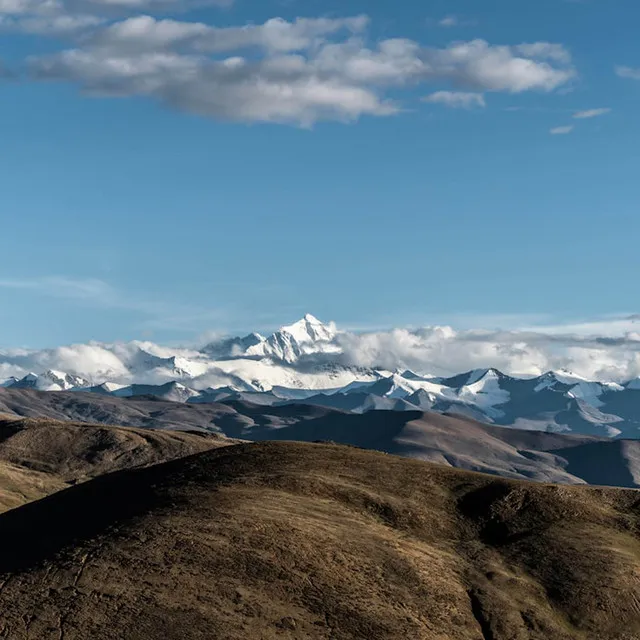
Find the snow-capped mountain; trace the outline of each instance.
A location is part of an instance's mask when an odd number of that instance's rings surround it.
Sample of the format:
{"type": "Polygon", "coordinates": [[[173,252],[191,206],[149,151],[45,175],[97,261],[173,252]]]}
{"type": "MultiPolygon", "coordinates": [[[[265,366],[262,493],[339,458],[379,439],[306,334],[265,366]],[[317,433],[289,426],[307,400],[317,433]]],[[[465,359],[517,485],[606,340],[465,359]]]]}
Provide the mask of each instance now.
{"type": "Polygon", "coordinates": [[[244,337],[231,337],[210,343],[199,349],[168,348],[144,342],[117,344],[94,343],[8,356],[0,353],[0,365],[6,370],[18,373],[4,382],[5,386],[51,390],[89,388],[99,393],[110,392],[103,384],[116,384],[126,388],[132,385],[161,385],[175,381],[197,391],[229,387],[239,392],[262,393],[278,387],[286,398],[309,396],[321,391],[335,391],[355,381],[371,382],[383,375],[375,369],[344,364],[339,361],[340,347],[336,341],[338,333],[334,325],[324,323],[308,313],[300,321],[282,327],[267,338],[255,332],[244,337]],[[64,361],[66,373],[45,365],[39,371],[33,364],[64,361]]]}
{"type": "MultiPolygon", "coordinates": [[[[200,349],[170,348],[143,342],[120,344],[90,344],[5,357],[0,353],[1,371],[15,374],[1,383],[3,388],[48,391],[84,391],[119,397],[150,396],[175,402],[224,402],[237,400],[262,405],[297,403],[315,404],[360,413],[375,409],[398,410],[429,410],[462,414],[486,422],[529,429],[589,433],[609,436],[640,437],[640,378],[621,383],[590,379],[562,369],[535,376],[510,376],[494,368],[477,369],[445,377],[401,367],[394,371],[372,366],[356,366],[344,353],[352,336],[339,332],[333,324],[325,324],[308,313],[300,321],[282,327],[267,338],[257,333],[211,342],[200,349]],[[48,365],[41,368],[22,368],[39,362],[48,365]],[[65,370],[58,366],[52,367],[52,363],[64,363],[65,370]]],[[[449,334],[441,332],[433,335],[444,341],[449,334]]]]}
{"type": "Polygon", "coordinates": [[[605,382],[588,381],[578,377],[570,377],[564,372],[550,372],[534,378],[520,378],[507,375],[495,369],[475,370],[444,379],[419,376],[412,372],[395,372],[348,370],[327,371],[320,369],[308,374],[307,382],[322,384],[323,388],[270,385],[270,389],[259,389],[256,380],[253,386],[244,382],[205,388],[196,388],[175,380],[164,384],[139,384],[123,385],[107,382],[93,387],[81,386],[69,387],[69,377],[57,372],[39,376],[32,374],[7,386],[16,389],[64,390],[63,385],[74,390],[126,398],[149,396],[172,402],[211,403],[238,401],[258,405],[308,404],[328,407],[356,413],[363,413],[373,410],[406,411],[428,410],[463,415],[483,422],[528,429],[557,432],[570,432],[604,436],[640,438],[640,390],[605,382]],[[330,381],[352,379],[342,386],[329,388],[330,381]]]}
{"type": "Polygon", "coordinates": [[[59,371],[48,370],[38,374],[32,372],[20,379],[13,379],[13,382],[7,381],[3,386],[12,388],[35,389],[43,391],[62,391],[86,387],[89,383],[82,377],[59,371]]]}
{"type": "Polygon", "coordinates": [[[249,348],[259,345],[267,339],[258,333],[252,333],[242,337],[237,337],[225,338],[218,341],[209,343],[202,348],[202,352],[214,359],[225,359],[246,356],[249,348]]]}
{"type": "Polygon", "coordinates": [[[258,333],[252,333],[246,336],[229,338],[210,343],[201,350],[218,361],[233,358],[268,358],[291,364],[296,362],[305,355],[320,353],[338,353],[339,349],[333,342],[338,334],[335,326],[331,324],[325,324],[310,314],[306,314],[301,320],[290,325],[284,326],[270,336],[265,337],[258,333]]]}
{"type": "Polygon", "coordinates": [[[244,355],[248,356],[267,357],[289,363],[294,363],[306,354],[329,353],[339,353],[339,348],[332,342],[338,333],[333,325],[325,325],[309,313],[304,318],[294,324],[283,327],[269,337],[247,348],[244,355]]]}
{"type": "Polygon", "coordinates": [[[167,357],[162,357],[149,353],[143,349],[139,349],[128,362],[128,368],[131,374],[135,375],[152,376],[158,378],[165,378],[169,380],[178,379],[193,378],[203,374],[208,370],[209,366],[207,362],[196,358],[190,359],[186,357],[175,355],[167,357]]]}

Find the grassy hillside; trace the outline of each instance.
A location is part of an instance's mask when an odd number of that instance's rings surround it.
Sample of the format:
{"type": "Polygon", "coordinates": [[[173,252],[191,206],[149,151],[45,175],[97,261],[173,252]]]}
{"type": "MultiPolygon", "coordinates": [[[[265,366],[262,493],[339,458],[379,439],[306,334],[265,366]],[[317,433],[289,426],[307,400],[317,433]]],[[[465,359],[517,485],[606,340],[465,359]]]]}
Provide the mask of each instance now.
{"type": "Polygon", "coordinates": [[[0,512],[42,497],[76,483],[117,470],[134,468],[163,462],[234,442],[214,435],[101,426],[44,419],[22,419],[0,415],[0,512]]]}
{"type": "Polygon", "coordinates": [[[1,515],[0,523],[0,630],[9,638],[132,639],[408,638],[433,640],[594,639],[630,640],[640,637],[639,497],[635,491],[535,484],[492,477],[345,446],[271,442],[221,448],[155,466],[103,476],[1,515]]]}

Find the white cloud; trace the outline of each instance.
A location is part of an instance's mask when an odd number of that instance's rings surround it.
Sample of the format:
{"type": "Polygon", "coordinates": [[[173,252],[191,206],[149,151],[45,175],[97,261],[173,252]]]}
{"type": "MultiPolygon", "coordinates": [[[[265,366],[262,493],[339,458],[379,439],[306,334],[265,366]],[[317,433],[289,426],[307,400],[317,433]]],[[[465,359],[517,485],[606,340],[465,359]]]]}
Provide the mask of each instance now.
{"type": "Polygon", "coordinates": [[[88,28],[98,26],[104,22],[103,18],[96,16],[95,15],[64,15],[44,16],[28,17],[13,21],[12,28],[25,33],[43,35],[55,35],[60,36],[73,34],[75,32],[82,31],[88,28]]]}
{"type": "Polygon", "coordinates": [[[573,118],[580,119],[588,119],[605,115],[611,112],[613,110],[610,108],[598,108],[576,112],[573,116],[573,118]]]}
{"type": "MultiPolygon", "coordinates": [[[[443,28],[466,27],[472,26],[476,24],[475,20],[468,19],[455,14],[449,14],[437,21],[437,25],[443,28]]],[[[433,23],[431,20],[428,22],[433,23]]]]}
{"type": "MultiPolygon", "coordinates": [[[[568,64],[569,57],[567,52],[565,59],[557,66],[542,60],[537,44],[519,45],[515,47],[503,46],[493,46],[481,39],[468,42],[455,43],[445,49],[432,51],[427,54],[427,60],[436,76],[448,77],[459,83],[487,91],[500,91],[514,93],[534,90],[539,91],[551,91],[569,82],[576,73],[568,64]],[[536,53],[524,53],[528,47],[536,53]]],[[[549,43],[539,43],[547,50],[549,43]]]]}
{"type": "Polygon", "coordinates": [[[453,15],[448,15],[441,19],[438,24],[443,27],[454,27],[459,25],[459,20],[457,16],[453,15]]]}
{"type": "Polygon", "coordinates": [[[71,374],[80,376],[91,381],[95,380],[101,382],[106,379],[127,379],[128,371],[123,361],[106,346],[94,344],[74,345],[35,351],[0,351],[0,371],[3,377],[15,376],[21,377],[32,371],[38,373],[50,369],[63,371],[71,374]]]}
{"type": "MultiPolygon", "coordinates": [[[[480,367],[495,367],[507,373],[536,375],[551,369],[568,369],[588,378],[621,381],[640,376],[640,316],[620,316],[595,321],[558,325],[535,326],[509,330],[455,329],[449,326],[433,326],[414,329],[397,328],[385,331],[371,331],[364,333],[340,332],[336,341],[342,351],[340,361],[345,364],[370,367],[377,366],[391,370],[409,368],[421,373],[449,375],[480,367]]],[[[97,383],[109,379],[125,383],[134,380],[131,372],[139,368],[141,356],[148,359],[140,350],[159,358],[179,357],[203,367],[202,356],[193,349],[160,346],[150,342],[104,344],[94,343],[34,351],[22,350],[0,350],[0,377],[23,375],[31,370],[38,372],[51,368],[79,375],[97,383]]],[[[158,382],[167,379],[154,372],[136,381],[158,382]]]]}
{"type": "Polygon", "coordinates": [[[171,53],[146,53],[129,56],[104,56],[94,51],[72,50],[33,63],[33,73],[40,79],[73,79],[81,83],[86,92],[112,96],[145,95],[154,97],[171,106],[203,115],[230,120],[293,123],[308,125],[321,119],[352,120],[364,114],[388,115],[396,112],[396,107],[388,101],[381,99],[374,90],[346,82],[340,77],[321,77],[311,70],[307,61],[297,56],[279,56],[257,61],[236,57],[213,61],[196,56],[171,53]]]}
{"type": "Polygon", "coordinates": [[[640,80],[640,68],[634,68],[626,66],[617,66],[615,69],[616,74],[620,77],[625,78],[636,80],[640,80]]]}
{"type": "Polygon", "coordinates": [[[341,72],[353,81],[360,79],[369,82],[400,85],[412,82],[447,81],[483,90],[516,93],[527,91],[551,91],[569,81],[575,73],[571,67],[563,65],[555,67],[548,63],[525,57],[513,47],[491,44],[482,40],[454,43],[443,49],[425,48],[411,40],[397,38],[383,41],[373,50],[364,46],[359,40],[351,40],[345,43],[329,45],[321,50],[317,62],[320,69],[336,73],[341,72]]]}
{"type": "Polygon", "coordinates": [[[415,331],[396,329],[388,332],[359,335],[349,334],[341,336],[346,361],[359,366],[381,366],[390,370],[406,367],[416,371],[441,375],[450,375],[476,368],[491,366],[512,372],[536,374],[542,372],[550,362],[543,351],[520,341],[498,342],[493,334],[475,334],[471,332],[457,332],[449,327],[431,327],[415,331]]]}
{"type": "Polygon", "coordinates": [[[499,331],[473,330],[458,331],[448,326],[430,327],[415,330],[401,329],[360,334],[340,333],[339,340],[344,352],[344,362],[361,366],[381,366],[391,370],[406,367],[419,372],[448,375],[483,367],[495,367],[505,372],[537,375],[551,369],[568,369],[588,378],[610,380],[626,380],[640,375],[640,320],[629,317],[575,325],[536,327],[526,330],[499,331]]]}
{"type": "Polygon", "coordinates": [[[633,336],[640,332],[640,315],[631,315],[609,316],[602,319],[560,324],[537,323],[521,329],[527,332],[536,332],[551,336],[560,335],[574,335],[586,338],[598,339],[603,338],[610,339],[633,336]]]}
{"type": "Polygon", "coordinates": [[[483,95],[479,93],[444,91],[439,91],[423,98],[424,102],[436,104],[441,104],[453,108],[459,108],[470,109],[476,107],[485,107],[486,103],[483,95]]]}
{"type": "Polygon", "coordinates": [[[84,12],[70,12],[59,0],[0,0],[0,31],[13,32],[50,36],[70,36],[78,32],[93,28],[106,22],[106,17],[84,12]]]}
{"type": "Polygon", "coordinates": [[[62,6],[59,0],[0,0],[0,15],[5,16],[16,16],[28,14],[50,14],[58,12],[62,10],[62,6]]]}
{"type": "Polygon", "coordinates": [[[536,43],[527,43],[516,46],[515,49],[519,54],[536,59],[546,59],[567,65],[571,63],[571,56],[567,49],[560,44],[545,42],[538,42],[536,43]]]}
{"type": "Polygon", "coordinates": [[[152,12],[183,11],[208,5],[227,6],[232,4],[233,0],[0,0],[0,30],[21,32],[40,35],[63,36],[90,29],[106,22],[119,15],[135,12],[152,12]]]}
{"type": "MultiPolygon", "coordinates": [[[[42,80],[72,81],[78,83],[86,93],[111,96],[145,95],[175,108],[220,119],[288,123],[306,126],[320,120],[352,121],[364,115],[387,116],[398,112],[401,106],[389,98],[389,89],[439,81],[483,91],[521,92],[526,91],[551,91],[570,81],[575,73],[562,46],[545,43],[514,46],[494,46],[482,40],[455,43],[443,49],[426,48],[414,41],[401,38],[382,40],[373,48],[366,44],[367,17],[300,19],[290,22],[277,18],[260,25],[218,28],[206,24],[139,16],[91,32],[80,40],[81,47],[30,59],[31,77],[42,80]]],[[[463,106],[465,92],[451,92],[450,106],[463,106]]],[[[466,98],[468,105],[480,104],[480,98],[466,98]]]]}
{"type": "Polygon", "coordinates": [[[187,45],[196,50],[210,52],[226,52],[255,47],[274,53],[306,50],[315,44],[320,44],[326,36],[344,30],[351,33],[358,33],[367,27],[368,19],[365,15],[341,19],[309,19],[299,18],[290,23],[280,18],[271,19],[261,25],[248,25],[240,27],[217,28],[201,23],[186,22],[169,19],[158,20],[148,15],[141,15],[113,24],[86,41],[85,44],[109,49],[120,54],[129,51],[147,51],[187,45]]]}
{"type": "Polygon", "coordinates": [[[561,126],[550,129],[550,134],[555,135],[564,135],[569,134],[574,130],[574,126],[572,125],[569,125],[565,126],[561,126]]]}
{"type": "MultiPolygon", "coordinates": [[[[444,48],[433,48],[405,38],[386,39],[371,45],[367,36],[369,18],[363,15],[335,18],[300,18],[290,21],[275,17],[261,24],[219,27],[210,24],[139,15],[113,23],[114,16],[123,12],[163,12],[208,4],[229,4],[224,0],[0,0],[0,29],[73,39],[75,47],[27,59],[31,79],[77,83],[86,94],[106,96],[147,96],[173,108],[225,120],[289,123],[306,126],[320,120],[353,121],[364,115],[387,116],[400,112],[399,96],[389,94],[392,89],[437,82],[452,84],[457,91],[442,92],[440,100],[450,95],[450,106],[480,106],[483,98],[458,89],[519,93],[527,91],[551,92],[569,83],[575,75],[570,55],[562,45],[544,42],[513,45],[492,45],[483,40],[456,42],[444,48]]],[[[442,24],[457,22],[456,16],[447,16],[442,24]]]]}

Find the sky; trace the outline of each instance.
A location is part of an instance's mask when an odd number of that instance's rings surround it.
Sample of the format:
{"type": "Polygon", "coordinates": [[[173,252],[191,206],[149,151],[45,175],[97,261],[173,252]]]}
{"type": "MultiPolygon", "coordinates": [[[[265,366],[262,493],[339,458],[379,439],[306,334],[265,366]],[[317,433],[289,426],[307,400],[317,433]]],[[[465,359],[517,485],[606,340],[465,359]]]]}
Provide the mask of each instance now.
{"type": "Polygon", "coordinates": [[[637,46],[640,6],[635,0],[434,0],[429,2],[380,0],[228,0],[0,0],[2,99],[0,103],[0,244],[0,347],[46,347],[76,342],[142,339],[179,344],[207,335],[271,329],[309,312],[353,330],[446,324],[463,329],[504,329],[618,321],[638,311],[632,283],[640,267],[639,164],[640,51],[637,46]]]}

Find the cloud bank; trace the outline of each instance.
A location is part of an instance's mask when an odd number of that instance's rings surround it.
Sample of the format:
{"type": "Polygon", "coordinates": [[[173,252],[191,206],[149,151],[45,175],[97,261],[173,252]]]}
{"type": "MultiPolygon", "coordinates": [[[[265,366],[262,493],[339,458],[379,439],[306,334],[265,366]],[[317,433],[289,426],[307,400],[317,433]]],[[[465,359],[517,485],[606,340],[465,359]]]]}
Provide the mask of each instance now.
{"type": "MultiPolygon", "coordinates": [[[[565,369],[594,380],[624,381],[640,376],[640,316],[630,316],[582,324],[526,328],[508,331],[475,329],[460,331],[448,326],[436,326],[413,329],[400,328],[362,333],[338,332],[335,342],[339,352],[327,356],[326,352],[305,356],[297,366],[303,371],[310,365],[332,361],[346,366],[377,367],[392,370],[409,368],[419,373],[438,375],[450,375],[477,368],[494,367],[511,374],[538,375],[549,370],[565,369]]],[[[155,359],[177,358],[199,374],[207,368],[216,369],[216,364],[194,348],[165,347],[149,342],[131,342],[110,344],[93,343],[33,351],[19,350],[0,351],[0,378],[20,377],[31,371],[40,372],[47,369],[59,370],[81,376],[95,383],[107,380],[122,382],[157,382],[166,380],[166,374],[149,373],[149,353],[155,359]],[[147,372],[136,376],[136,371],[147,372]]],[[[158,362],[158,367],[175,366],[173,362],[158,362]]]]}
{"type": "Polygon", "coordinates": [[[616,322],[587,324],[578,326],[539,328],[527,330],[501,331],[474,330],[458,331],[450,327],[430,327],[414,330],[400,329],[362,334],[342,334],[339,339],[343,350],[344,362],[361,366],[381,366],[390,370],[406,367],[419,372],[437,375],[449,375],[477,368],[494,367],[511,374],[539,375],[549,370],[566,369],[591,379],[622,381],[640,376],[640,322],[636,319],[625,319],[616,322]]]}
{"type": "Polygon", "coordinates": [[[570,83],[576,75],[568,50],[560,44],[547,42],[492,44],[484,40],[456,41],[439,48],[400,36],[375,41],[371,36],[370,19],[364,15],[337,17],[301,17],[290,21],[276,16],[262,23],[226,26],[154,16],[178,9],[186,11],[204,5],[225,5],[225,1],[121,0],[0,0],[0,30],[48,36],[64,43],[51,53],[29,56],[25,62],[27,76],[34,81],[75,83],[87,96],[115,97],[144,96],[171,108],[226,121],[282,123],[308,127],[321,120],[349,122],[364,116],[386,117],[404,111],[409,90],[425,85],[436,85],[433,100],[452,106],[483,106],[482,92],[551,92],[570,83]]]}

